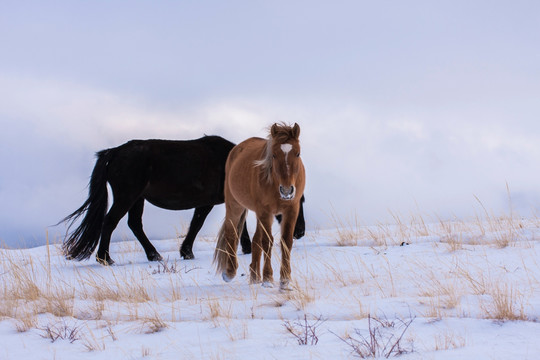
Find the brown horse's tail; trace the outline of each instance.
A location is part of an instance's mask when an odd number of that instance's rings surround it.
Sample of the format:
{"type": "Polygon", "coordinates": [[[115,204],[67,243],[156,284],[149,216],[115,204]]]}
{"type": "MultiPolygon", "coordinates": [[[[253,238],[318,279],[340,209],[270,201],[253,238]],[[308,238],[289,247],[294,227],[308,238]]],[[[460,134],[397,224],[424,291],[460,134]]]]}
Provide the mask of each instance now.
{"type": "Polygon", "coordinates": [[[233,278],[227,280],[225,273],[226,273],[228,264],[234,264],[235,271],[237,267],[236,262],[236,249],[245,224],[247,214],[247,210],[244,210],[238,223],[235,228],[236,233],[234,238],[227,238],[225,228],[228,225],[225,220],[219,232],[215,251],[213,261],[216,266],[216,272],[223,274],[224,280],[229,281],[233,278]]]}
{"type": "Polygon", "coordinates": [[[62,248],[63,252],[67,259],[83,260],[89,258],[96,247],[100,239],[103,222],[108,205],[107,178],[107,165],[111,156],[111,149],[100,151],[97,155],[97,160],[90,179],[89,188],[89,194],[88,198],[81,207],[65,218],[61,222],[68,222],[68,231],[77,219],[84,214],[84,217],[78,227],[72,232],[67,235],[63,243],[62,248]]]}

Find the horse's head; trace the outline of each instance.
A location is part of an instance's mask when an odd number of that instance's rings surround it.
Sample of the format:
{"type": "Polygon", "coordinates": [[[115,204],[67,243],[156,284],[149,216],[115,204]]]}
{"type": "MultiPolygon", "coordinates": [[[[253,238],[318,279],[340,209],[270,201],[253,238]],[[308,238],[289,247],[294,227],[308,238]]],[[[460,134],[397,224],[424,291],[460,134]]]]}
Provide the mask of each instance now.
{"type": "Polygon", "coordinates": [[[304,175],[302,162],[300,158],[300,145],[299,141],[300,129],[299,125],[295,123],[293,127],[285,125],[275,124],[271,127],[270,135],[272,160],[271,171],[272,182],[277,186],[281,199],[286,200],[290,200],[294,199],[297,192],[297,186],[299,185],[303,188],[304,175]]]}

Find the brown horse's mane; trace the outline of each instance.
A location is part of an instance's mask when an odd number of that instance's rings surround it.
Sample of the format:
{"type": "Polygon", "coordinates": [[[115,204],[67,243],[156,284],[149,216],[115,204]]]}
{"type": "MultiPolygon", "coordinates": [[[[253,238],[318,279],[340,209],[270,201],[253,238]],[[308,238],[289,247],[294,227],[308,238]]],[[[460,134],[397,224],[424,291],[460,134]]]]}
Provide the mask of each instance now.
{"type": "Polygon", "coordinates": [[[281,124],[276,124],[269,129],[269,133],[266,144],[263,150],[263,155],[261,160],[256,160],[254,163],[255,166],[259,166],[263,174],[263,178],[265,178],[268,183],[271,183],[272,177],[272,160],[273,156],[272,149],[274,141],[280,144],[283,144],[290,140],[290,139],[297,140],[297,135],[294,134],[293,127],[284,123],[279,123],[281,124]],[[272,127],[274,132],[272,135],[272,127]]]}

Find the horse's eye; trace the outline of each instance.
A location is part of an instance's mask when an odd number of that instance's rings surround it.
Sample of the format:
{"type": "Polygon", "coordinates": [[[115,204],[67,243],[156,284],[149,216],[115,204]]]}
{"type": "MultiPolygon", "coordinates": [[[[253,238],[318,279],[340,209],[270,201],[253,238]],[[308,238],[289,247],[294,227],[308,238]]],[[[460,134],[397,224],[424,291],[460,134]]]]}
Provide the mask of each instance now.
{"type": "Polygon", "coordinates": [[[273,153],[272,158],[275,159],[276,157],[275,153],[274,155],[273,153]]]}
{"type": "Polygon", "coordinates": [[[299,152],[296,156],[296,157],[300,157],[300,153],[299,152]]]}

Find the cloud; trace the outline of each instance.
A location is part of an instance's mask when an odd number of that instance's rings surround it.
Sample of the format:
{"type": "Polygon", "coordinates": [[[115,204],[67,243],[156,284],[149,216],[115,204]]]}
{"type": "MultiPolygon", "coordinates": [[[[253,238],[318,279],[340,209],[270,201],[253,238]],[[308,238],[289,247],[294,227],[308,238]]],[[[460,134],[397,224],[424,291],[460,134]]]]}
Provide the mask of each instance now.
{"type": "MultiPolygon", "coordinates": [[[[86,186],[94,164],[94,153],[104,148],[114,147],[134,138],[191,139],[216,134],[237,142],[253,135],[266,136],[266,128],[272,121],[263,116],[247,102],[227,100],[199,103],[189,107],[177,108],[159,108],[138,98],[54,80],[3,75],[0,79],[0,120],[3,131],[0,137],[0,162],[5,170],[0,178],[0,198],[3,204],[0,216],[0,239],[12,245],[22,240],[27,244],[43,241],[47,228],[59,237],[64,232],[62,227],[50,227],[83,203],[86,197],[86,186]]],[[[149,233],[155,236],[174,236],[180,221],[189,222],[191,212],[176,213],[153,209],[148,205],[146,212],[149,233]]],[[[208,230],[214,232],[220,219],[210,216],[208,230]]],[[[130,234],[123,221],[117,234],[130,234]]]]}
{"type": "MultiPolygon", "coordinates": [[[[390,218],[389,211],[444,216],[470,216],[479,209],[474,195],[479,197],[487,208],[496,213],[508,210],[506,182],[517,195],[512,204],[525,212],[538,205],[539,194],[537,186],[540,177],[537,161],[540,156],[540,140],[535,123],[515,122],[496,117],[492,123],[475,113],[462,112],[454,118],[452,113],[439,114],[436,109],[401,108],[400,111],[377,109],[347,99],[311,97],[273,97],[249,96],[208,99],[180,105],[156,103],[144,98],[43,78],[25,78],[3,75],[0,79],[0,116],[2,127],[0,161],[7,170],[0,178],[0,194],[3,204],[0,216],[0,239],[16,243],[21,239],[43,239],[45,228],[61,237],[63,228],[48,228],[79,206],[86,198],[86,186],[94,163],[93,152],[117,145],[134,138],[192,139],[207,134],[217,134],[236,142],[252,136],[266,137],[269,124],[279,121],[301,124],[302,152],[308,175],[306,213],[309,228],[332,226],[330,212],[344,218],[356,213],[363,222],[370,224],[390,218]]],[[[171,237],[190,220],[191,212],[171,212],[147,206],[144,219],[145,229],[151,238],[171,237]]],[[[201,232],[208,234],[215,233],[223,218],[223,207],[217,207],[201,232]]],[[[114,235],[132,237],[124,222],[114,235]]]]}

